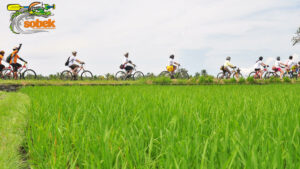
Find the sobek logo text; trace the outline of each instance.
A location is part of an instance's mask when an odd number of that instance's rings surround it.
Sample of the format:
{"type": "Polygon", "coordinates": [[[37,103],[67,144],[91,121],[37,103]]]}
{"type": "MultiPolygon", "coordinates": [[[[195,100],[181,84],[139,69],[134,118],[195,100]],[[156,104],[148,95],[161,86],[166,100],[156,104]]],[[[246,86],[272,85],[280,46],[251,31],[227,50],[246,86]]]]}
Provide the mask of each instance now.
{"type": "Polygon", "coordinates": [[[10,25],[10,29],[13,33],[18,34],[30,34],[42,32],[47,32],[52,29],[56,28],[55,22],[56,21],[49,18],[54,16],[54,15],[51,10],[55,9],[55,4],[51,5],[47,4],[43,4],[42,2],[34,2],[27,6],[22,6],[19,4],[10,4],[6,6],[8,10],[13,12],[10,19],[11,24],[10,25]]]}

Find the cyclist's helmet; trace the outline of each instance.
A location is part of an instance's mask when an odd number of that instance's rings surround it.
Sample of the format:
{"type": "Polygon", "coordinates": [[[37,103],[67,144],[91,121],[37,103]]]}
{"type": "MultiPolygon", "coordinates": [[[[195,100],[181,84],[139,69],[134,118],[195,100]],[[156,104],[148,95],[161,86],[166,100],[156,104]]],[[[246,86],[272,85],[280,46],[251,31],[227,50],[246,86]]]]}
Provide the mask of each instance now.
{"type": "Polygon", "coordinates": [[[225,59],[229,61],[231,60],[231,57],[229,56],[225,59]]]}
{"type": "Polygon", "coordinates": [[[289,56],[289,59],[292,60],[293,58],[293,56],[289,56]]]}
{"type": "Polygon", "coordinates": [[[259,60],[262,61],[263,59],[262,55],[261,57],[260,55],[259,60]]]}
{"type": "Polygon", "coordinates": [[[128,57],[129,55],[128,51],[127,53],[124,54],[125,57],[128,57]]]}
{"type": "Polygon", "coordinates": [[[4,55],[5,52],[2,50],[0,52],[1,55],[4,55]]]}
{"type": "Polygon", "coordinates": [[[280,61],[280,57],[278,55],[277,60],[278,61],[280,61]]]}
{"type": "Polygon", "coordinates": [[[72,54],[75,55],[77,54],[77,51],[73,51],[72,54]]]}
{"type": "Polygon", "coordinates": [[[14,51],[20,49],[18,47],[14,47],[13,50],[14,51]]]}
{"type": "Polygon", "coordinates": [[[174,59],[175,56],[173,54],[169,57],[172,59],[174,59]]]}

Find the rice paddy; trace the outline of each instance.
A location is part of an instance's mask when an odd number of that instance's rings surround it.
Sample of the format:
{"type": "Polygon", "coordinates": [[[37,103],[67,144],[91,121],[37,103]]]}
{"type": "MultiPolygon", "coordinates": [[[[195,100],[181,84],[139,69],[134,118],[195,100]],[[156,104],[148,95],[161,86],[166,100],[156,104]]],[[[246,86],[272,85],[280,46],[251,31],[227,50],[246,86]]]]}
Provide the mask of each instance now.
{"type": "Polygon", "coordinates": [[[299,104],[300,96],[300,85],[277,85],[260,85],[190,86],[156,86],[152,85],[128,86],[102,86],[94,87],[88,86],[56,87],[25,87],[20,91],[30,97],[31,103],[29,109],[28,122],[25,132],[24,144],[28,157],[28,164],[33,168],[188,168],[247,168],[251,169],[260,168],[290,168],[294,169],[300,167],[300,108],[299,104]]]}

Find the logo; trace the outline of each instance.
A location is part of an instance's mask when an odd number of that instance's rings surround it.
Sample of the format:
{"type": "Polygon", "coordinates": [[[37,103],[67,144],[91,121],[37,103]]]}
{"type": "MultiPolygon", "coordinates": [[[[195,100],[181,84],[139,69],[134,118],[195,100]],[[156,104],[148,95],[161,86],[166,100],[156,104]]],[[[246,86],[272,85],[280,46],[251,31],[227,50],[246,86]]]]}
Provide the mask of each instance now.
{"type": "Polygon", "coordinates": [[[47,32],[50,30],[56,29],[55,21],[52,17],[55,15],[51,11],[55,9],[55,4],[51,5],[47,4],[43,4],[42,2],[34,2],[27,6],[22,6],[19,4],[11,4],[7,5],[7,10],[9,11],[13,11],[11,15],[10,22],[10,29],[13,33],[18,34],[31,34],[43,32],[47,32]]]}

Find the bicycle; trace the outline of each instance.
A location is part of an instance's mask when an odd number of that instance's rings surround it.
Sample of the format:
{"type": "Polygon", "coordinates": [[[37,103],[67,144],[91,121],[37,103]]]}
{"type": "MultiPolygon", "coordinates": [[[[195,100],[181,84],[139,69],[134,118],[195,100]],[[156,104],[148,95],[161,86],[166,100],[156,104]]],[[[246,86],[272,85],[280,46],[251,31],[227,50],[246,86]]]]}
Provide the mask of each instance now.
{"type": "MultiPolygon", "coordinates": [[[[236,66],[235,68],[231,68],[233,69],[231,73],[232,78],[237,78],[235,79],[243,78],[243,75],[239,72],[241,72],[239,68],[236,69],[236,66]]],[[[217,79],[229,79],[230,77],[228,72],[223,73],[225,72],[223,71],[219,73],[218,72],[217,79]]]]}
{"type": "MultiPolygon", "coordinates": [[[[274,71],[268,71],[265,76],[265,79],[268,79],[272,77],[276,78],[280,78],[280,74],[281,72],[277,70],[276,71],[273,67],[272,69],[274,71]]],[[[282,70],[283,69],[286,68],[281,66],[282,70]]],[[[283,77],[285,77],[286,72],[285,74],[284,72],[283,77]]]]}
{"type": "MultiPolygon", "coordinates": [[[[262,76],[262,78],[266,79],[269,77],[267,75],[271,72],[268,70],[269,66],[269,65],[265,66],[264,65],[262,76]]],[[[260,79],[259,72],[260,71],[254,71],[250,73],[248,77],[251,78],[249,77],[253,77],[255,79],[260,79]]]]}
{"type": "Polygon", "coordinates": [[[289,70],[288,72],[286,71],[283,76],[284,77],[289,77],[291,79],[296,78],[294,79],[298,79],[299,76],[300,78],[299,74],[300,76],[300,71],[298,66],[297,68],[296,66],[295,71],[289,70]]]}
{"type": "MultiPolygon", "coordinates": [[[[78,71],[77,69],[77,77],[82,70],[81,77],[80,75],[81,79],[82,80],[93,80],[94,78],[92,73],[90,72],[92,71],[86,70],[85,71],[84,64],[81,64],[79,67],[78,71]]],[[[61,74],[60,76],[61,80],[75,80],[78,78],[74,76],[72,72],[73,71],[68,70],[64,70],[61,74]]]]}
{"type": "Polygon", "coordinates": [[[177,69],[174,73],[168,71],[164,71],[159,74],[159,76],[164,77],[168,77],[178,79],[176,78],[181,79],[189,79],[189,75],[186,70],[182,68],[181,69],[179,65],[177,69]]]}
{"type": "Polygon", "coordinates": [[[138,66],[134,65],[133,70],[131,74],[126,73],[128,72],[122,71],[118,71],[115,76],[115,80],[130,80],[128,79],[137,80],[143,78],[144,78],[144,74],[140,71],[137,71],[136,68],[138,66]]]}
{"type": "MultiPolygon", "coordinates": [[[[19,68],[18,67],[17,76],[18,77],[21,79],[28,80],[37,79],[37,76],[35,71],[31,69],[30,70],[27,66],[27,63],[24,64],[24,65],[19,68]]],[[[3,70],[3,74],[4,78],[5,79],[7,80],[15,78],[14,77],[14,73],[13,68],[10,64],[9,67],[8,67],[3,70]]]]}

